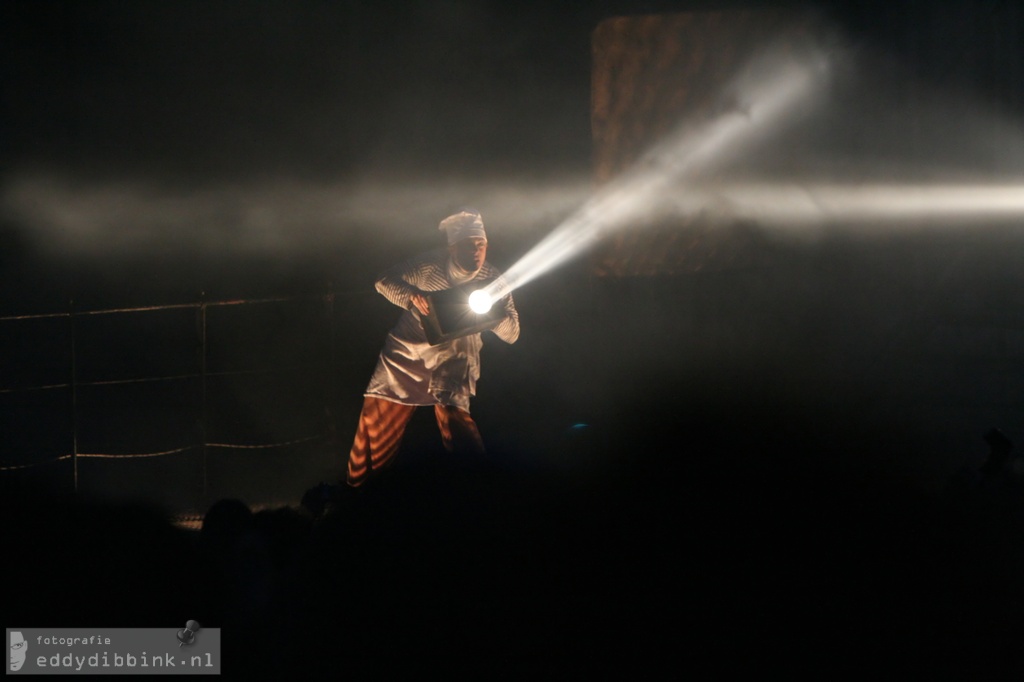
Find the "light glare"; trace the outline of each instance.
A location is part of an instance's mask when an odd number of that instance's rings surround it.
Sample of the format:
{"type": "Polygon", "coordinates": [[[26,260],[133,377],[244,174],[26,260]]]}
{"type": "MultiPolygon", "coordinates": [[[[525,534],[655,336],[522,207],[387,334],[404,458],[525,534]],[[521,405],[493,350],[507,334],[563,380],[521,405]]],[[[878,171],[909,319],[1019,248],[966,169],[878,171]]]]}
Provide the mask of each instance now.
{"type": "Polygon", "coordinates": [[[476,290],[469,297],[469,305],[472,311],[478,314],[485,314],[491,309],[493,302],[491,296],[487,294],[484,290],[476,290]]]}

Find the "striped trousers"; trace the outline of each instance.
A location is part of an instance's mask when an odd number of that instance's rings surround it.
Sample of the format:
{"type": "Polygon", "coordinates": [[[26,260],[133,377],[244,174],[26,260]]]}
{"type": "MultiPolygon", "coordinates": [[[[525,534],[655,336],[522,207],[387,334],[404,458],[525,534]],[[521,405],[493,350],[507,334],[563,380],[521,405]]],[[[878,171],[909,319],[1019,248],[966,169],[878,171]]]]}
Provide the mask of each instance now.
{"type": "MultiPolygon", "coordinates": [[[[417,406],[402,404],[379,398],[367,396],[364,400],[354,441],[349,456],[347,470],[347,484],[353,487],[361,485],[373,471],[381,469],[390,462],[398,450],[406,428],[417,406]]],[[[453,406],[435,405],[434,410],[444,446],[449,452],[464,454],[484,454],[484,447],[477,425],[468,412],[453,406]]]]}

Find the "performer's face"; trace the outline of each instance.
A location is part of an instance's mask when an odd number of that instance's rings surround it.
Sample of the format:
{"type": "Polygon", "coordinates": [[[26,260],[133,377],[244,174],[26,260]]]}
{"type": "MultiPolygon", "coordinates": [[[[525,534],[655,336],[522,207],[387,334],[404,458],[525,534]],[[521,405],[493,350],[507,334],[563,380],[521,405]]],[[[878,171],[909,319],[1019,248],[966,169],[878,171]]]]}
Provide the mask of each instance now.
{"type": "Polygon", "coordinates": [[[458,266],[467,271],[474,272],[481,268],[486,258],[487,246],[487,240],[479,237],[472,237],[460,240],[449,247],[452,256],[458,266]]]}

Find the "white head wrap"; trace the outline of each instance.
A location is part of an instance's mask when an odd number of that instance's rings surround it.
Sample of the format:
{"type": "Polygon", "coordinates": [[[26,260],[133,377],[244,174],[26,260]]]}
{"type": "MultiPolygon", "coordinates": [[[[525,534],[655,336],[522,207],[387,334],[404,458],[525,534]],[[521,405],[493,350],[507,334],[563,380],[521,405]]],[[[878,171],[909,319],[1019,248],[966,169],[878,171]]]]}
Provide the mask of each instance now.
{"type": "Polygon", "coordinates": [[[476,209],[465,208],[460,211],[443,219],[439,225],[439,229],[446,231],[449,246],[463,239],[477,237],[487,239],[481,215],[476,209]]]}

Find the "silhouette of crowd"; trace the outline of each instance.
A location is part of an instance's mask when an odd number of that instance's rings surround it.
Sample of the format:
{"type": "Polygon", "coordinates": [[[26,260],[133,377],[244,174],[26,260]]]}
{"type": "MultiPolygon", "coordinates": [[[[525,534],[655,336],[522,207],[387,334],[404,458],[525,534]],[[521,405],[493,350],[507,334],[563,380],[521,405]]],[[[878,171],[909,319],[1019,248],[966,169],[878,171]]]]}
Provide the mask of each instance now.
{"type": "Polygon", "coordinates": [[[253,510],[240,500],[222,499],[208,507],[200,532],[177,529],[152,509],[10,491],[4,498],[14,599],[4,607],[10,623],[132,627],[177,626],[189,619],[222,629],[224,674],[346,673],[372,677],[441,673],[478,677],[613,671],[642,676],[720,670],[886,671],[894,674],[1011,669],[1017,660],[1024,592],[1024,531],[1015,479],[993,484],[993,477],[1016,477],[1010,441],[998,431],[986,435],[992,453],[971,484],[952,483],[945,495],[926,494],[894,478],[827,465],[828,442],[801,440],[802,456],[782,457],[787,438],[742,421],[751,430],[725,427],[737,418],[666,423],[638,409],[628,424],[644,426],[650,439],[630,451],[626,429],[608,428],[598,441],[621,452],[624,469],[587,479],[502,466],[501,461],[450,458],[398,463],[362,488],[311,486],[300,506],[253,510]]]}

